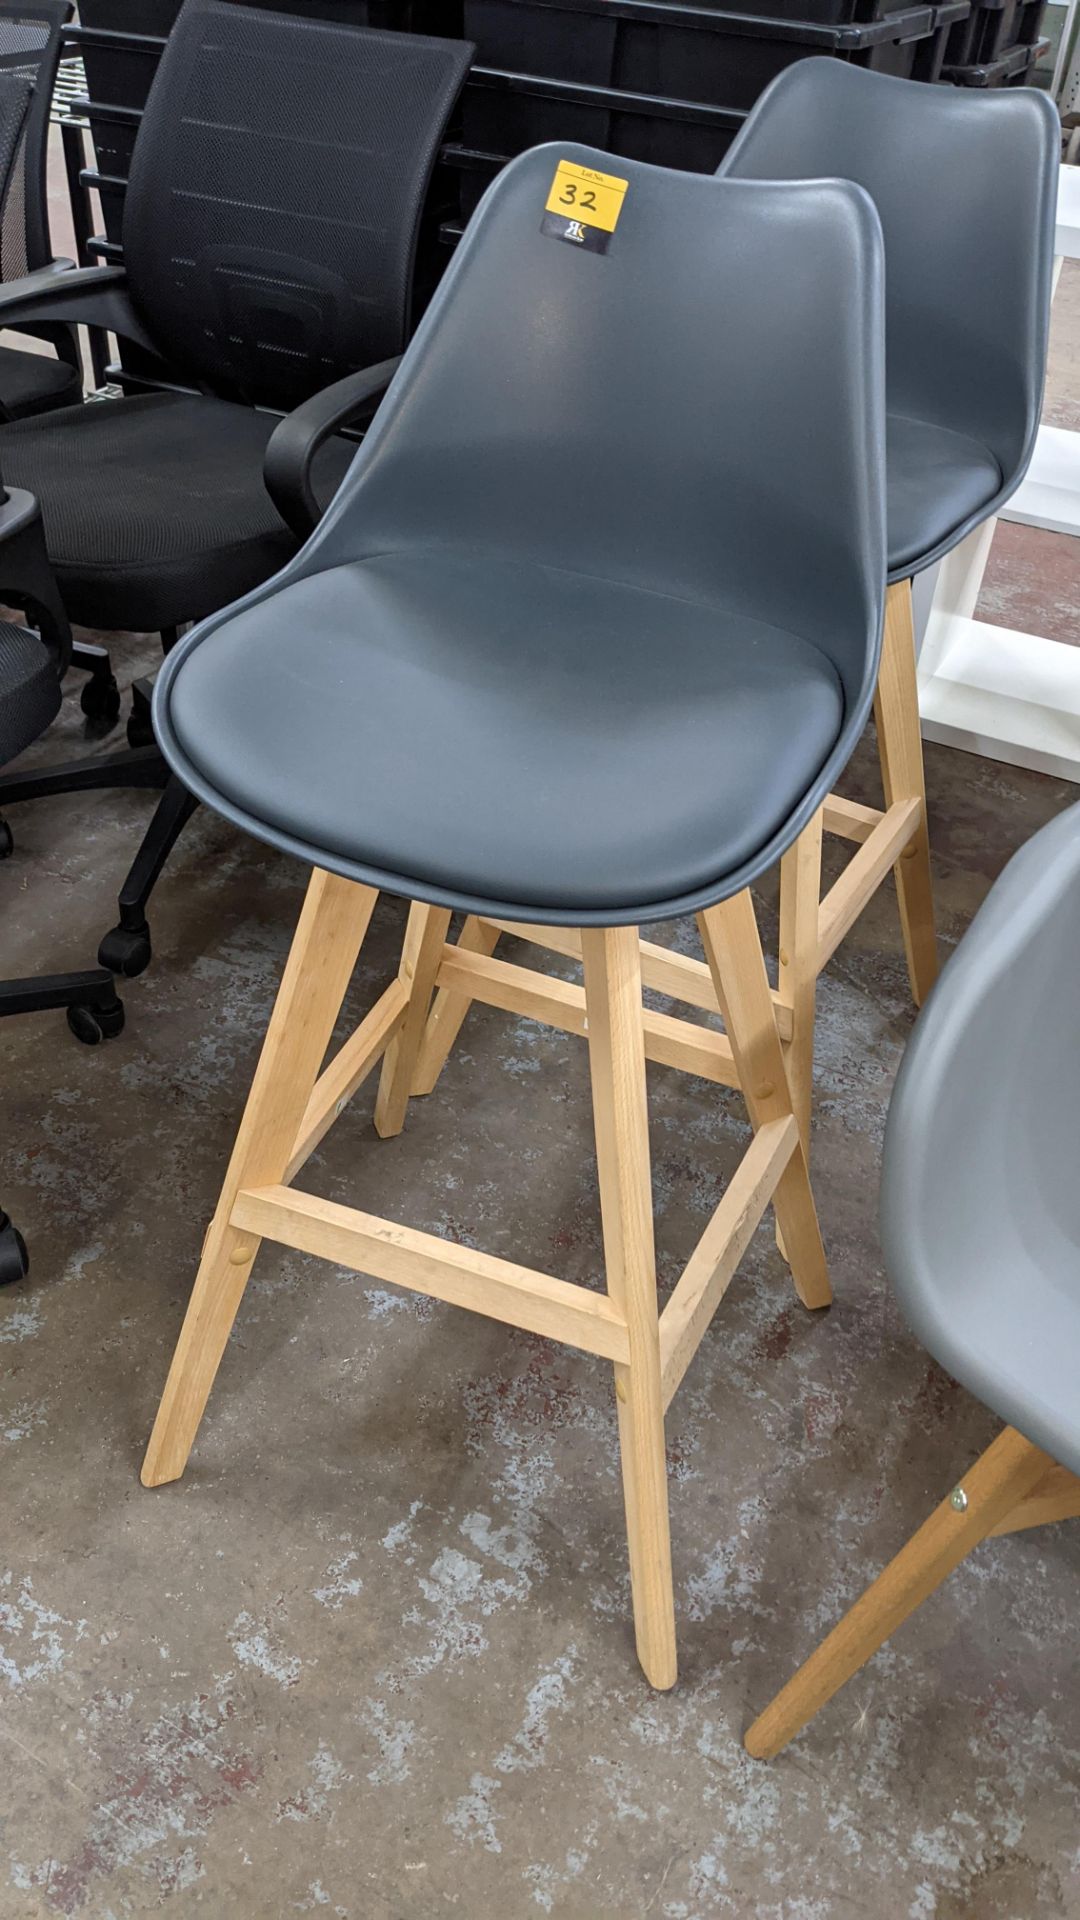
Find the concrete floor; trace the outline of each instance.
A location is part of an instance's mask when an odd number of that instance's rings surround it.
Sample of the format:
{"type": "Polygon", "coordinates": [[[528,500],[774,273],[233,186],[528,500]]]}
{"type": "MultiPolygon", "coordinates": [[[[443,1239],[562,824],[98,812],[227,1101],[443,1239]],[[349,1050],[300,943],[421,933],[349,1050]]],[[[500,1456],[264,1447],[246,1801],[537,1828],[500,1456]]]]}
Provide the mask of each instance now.
{"type": "MultiPolygon", "coordinates": [[[[751,1763],[739,1742],[749,1718],[988,1441],[997,1423],[929,1360],[898,1319],[882,1274],[875,1224],[878,1155],[889,1091],[912,1021],[892,896],[883,891],[823,980],[815,1117],[816,1184],[837,1299],[827,1316],[799,1309],[767,1227],[759,1233],[672,1410],[668,1438],[682,1676],[670,1695],[650,1693],[633,1659],[611,1380],[602,1363],[293,1256],[261,1255],[185,1481],[144,1492],[136,1473],[297,909],[305,876],[204,812],[187,834],[156,899],[154,968],[128,988],[124,1038],[88,1052],[54,1015],[5,1024],[0,1195],[32,1240],[32,1277],[0,1295],[0,1914],[4,1919],[321,1915],[356,1920],[421,1916],[803,1920],[1031,1920],[1080,1914],[1080,1697],[1075,1656],[1080,1527],[1050,1529],[986,1545],[777,1763],[751,1763]]],[[[593,1284],[602,1273],[584,1058],[578,1041],[476,1010],[448,1072],[396,1143],[377,1142],[366,1089],[313,1164],[319,1190],[593,1284]]],[[[2,971],[89,963],[149,808],[145,795],[44,802],[12,812],[18,850],[3,870],[2,971]]],[[[942,943],[953,946],[1007,858],[1078,789],[933,747],[927,759],[942,943]]],[[[747,1138],[739,1099],[656,1069],[651,1127],[662,1288],[672,1285],[747,1138]]],[[[354,991],[354,1013],[393,970],[403,913],[384,901],[354,991]]],[[[1060,541],[1042,575],[1054,603],[1077,593],[1075,547],[1060,541]]],[[[72,698],[44,751],[77,751],[82,727],[72,698]]],[[[153,663],[148,642],[115,642],[125,679],[153,663]]],[[[853,795],[876,797],[869,742],[847,781],[853,795]]],[[[773,900],[763,898],[762,931],[775,939],[773,900]]]]}

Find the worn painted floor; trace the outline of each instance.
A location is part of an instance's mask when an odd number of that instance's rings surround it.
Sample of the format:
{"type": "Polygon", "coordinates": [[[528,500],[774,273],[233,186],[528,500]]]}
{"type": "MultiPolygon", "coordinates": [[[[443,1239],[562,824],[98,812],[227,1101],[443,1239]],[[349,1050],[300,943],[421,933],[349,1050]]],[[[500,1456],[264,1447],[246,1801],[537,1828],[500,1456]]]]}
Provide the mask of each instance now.
{"type": "MultiPolygon", "coordinates": [[[[601,1363],[292,1256],[261,1256],[185,1482],[151,1494],[138,1486],[138,1464],[300,897],[302,873],[204,813],[188,833],[155,902],[155,966],[126,990],[127,1033],[94,1053],[70,1040],[61,1016],[7,1023],[0,1037],[0,1194],[32,1240],[32,1277],[0,1295],[0,1907],[3,1920],[327,1916],[702,1920],[717,1914],[768,1920],[1039,1920],[1080,1915],[1080,1694],[1076,1660],[1080,1527],[1049,1529],[985,1546],[776,1764],[751,1763],[739,1745],[747,1720],[992,1436],[995,1421],[935,1367],[901,1324],[883,1280],[875,1226],[878,1153],[889,1090],[912,1021],[892,896],[882,893],[824,978],[815,1119],[816,1179],[837,1304],[817,1319],[799,1308],[767,1228],[761,1231],[673,1408],[668,1435],[682,1676],[670,1695],[650,1693],[633,1659],[610,1374],[601,1363]]],[[[578,1042],[478,1010],[445,1077],[396,1143],[377,1142],[367,1090],[313,1163],[321,1190],[596,1285],[602,1271],[583,1055],[578,1042]]],[[[42,803],[13,812],[18,851],[1,873],[3,971],[89,963],[149,803],[121,795],[42,803]]],[[[1008,856],[1078,789],[933,747],[927,757],[942,941],[954,944],[1008,856]]],[[[662,1287],[673,1283],[747,1137],[738,1097],[655,1070],[652,1132],[662,1287]]],[[[355,989],[359,1010],[393,968],[402,910],[383,902],[355,989]]],[[[80,716],[70,699],[48,755],[77,748],[80,716]]],[[[126,679],[153,659],[144,643],[116,642],[126,679]]],[[[849,792],[874,797],[869,747],[851,772],[849,792]]]]}

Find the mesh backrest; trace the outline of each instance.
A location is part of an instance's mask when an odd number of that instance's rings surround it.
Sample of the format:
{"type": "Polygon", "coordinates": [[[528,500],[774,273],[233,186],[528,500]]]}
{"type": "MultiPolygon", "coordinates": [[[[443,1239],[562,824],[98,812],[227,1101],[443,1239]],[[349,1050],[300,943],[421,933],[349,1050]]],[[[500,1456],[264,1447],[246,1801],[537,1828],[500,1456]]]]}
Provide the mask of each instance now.
{"type": "Polygon", "coordinates": [[[125,210],[123,250],[133,297],[170,363],[202,386],[255,403],[287,408],[345,374],[399,351],[406,337],[417,227],[438,142],[468,66],[470,49],[462,44],[334,25],[212,0],[186,0],[156,75],[136,146],[125,210]]]}
{"type": "Polygon", "coordinates": [[[22,75],[0,69],[0,193],[2,197],[2,218],[0,222],[0,279],[7,280],[19,277],[27,271],[23,146],[27,111],[32,93],[32,83],[22,75]]]}
{"type": "Polygon", "coordinates": [[[0,0],[0,91],[2,95],[0,139],[0,192],[3,196],[3,217],[0,226],[0,280],[11,281],[46,263],[50,255],[45,174],[48,122],[61,46],[61,31],[73,11],[67,0],[29,0],[29,4],[5,4],[0,0]]]}

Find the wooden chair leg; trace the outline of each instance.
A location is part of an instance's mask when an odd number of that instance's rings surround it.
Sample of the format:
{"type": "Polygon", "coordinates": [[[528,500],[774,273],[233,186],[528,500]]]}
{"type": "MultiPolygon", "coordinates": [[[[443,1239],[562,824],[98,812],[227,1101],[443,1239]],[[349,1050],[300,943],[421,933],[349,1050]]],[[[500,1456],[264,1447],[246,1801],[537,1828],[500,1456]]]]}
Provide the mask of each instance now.
{"type": "Polygon", "coordinates": [[[975,1464],[961,1486],[948,1496],[747,1731],[745,1746],[754,1757],[768,1759],[778,1753],[968,1554],[997,1527],[1054,1465],[1048,1455],[1008,1427],[975,1464]]]}
{"type": "Polygon", "coordinates": [[[183,1473],[260,1241],[228,1224],[240,1187],[273,1185],[283,1178],[378,896],[375,891],[317,869],[313,873],[216,1211],[205,1240],[201,1262],[143,1465],[142,1482],[150,1487],[177,1479],[183,1473]]]}
{"type": "Polygon", "coordinates": [[[637,929],[585,930],[582,941],[591,1079],[608,1292],[625,1317],[629,1334],[630,1363],[614,1367],[637,1650],[645,1675],[655,1688],[670,1688],[676,1680],[676,1652],[650,1166],[639,940],[637,929]]]}
{"type": "Polygon", "coordinates": [[[914,797],[921,803],[921,821],[917,832],[908,842],[894,868],[901,922],[913,999],[921,1007],[937,977],[939,966],[934,919],[925,782],[919,712],[910,580],[888,588],[883,648],[875,702],[875,715],[886,806],[914,797]]]}
{"type": "MultiPolygon", "coordinates": [[[[699,914],[698,925],[754,1130],[792,1114],[794,1109],[751,897],[746,891],[699,914]]],[[[797,1291],[804,1304],[815,1309],[828,1305],[833,1297],[810,1184],[805,1150],[800,1139],[775,1190],[774,1203],[777,1224],[797,1291]]]]}
{"type": "Polygon", "coordinates": [[[823,830],[823,809],[819,809],[799,838],[782,858],[780,880],[780,926],[778,979],[779,999],[791,1011],[791,1038],[784,1051],[793,1106],[805,1150],[809,1158],[818,964],[823,830]]]}
{"type": "MultiPolygon", "coordinates": [[[[424,1034],[411,1090],[411,1096],[422,1096],[433,1092],[473,1001],[468,994],[449,988],[440,988],[436,993],[424,1034]]],[[[500,935],[499,929],[475,916],[468,916],[456,944],[460,950],[485,956],[494,954],[500,935]]]]}
{"type": "Polygon", "coordinates": [[[402,1026],[384,1058],[374,1116],[376,1130],[383,1139],[398,1135],[403,1128],[411,1086],[414,1079],[451,916],[449,911],[414,902],[410,909],[398,976],[409,992],[409,1007],[402,1026]]]}

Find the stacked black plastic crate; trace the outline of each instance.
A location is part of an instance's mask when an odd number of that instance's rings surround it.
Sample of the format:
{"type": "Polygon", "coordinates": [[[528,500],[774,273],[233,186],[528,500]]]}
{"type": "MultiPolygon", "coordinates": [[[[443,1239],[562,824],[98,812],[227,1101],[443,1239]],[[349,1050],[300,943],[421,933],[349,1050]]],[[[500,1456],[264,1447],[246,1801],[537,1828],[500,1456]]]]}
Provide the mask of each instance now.
{"type": "Polygon", "coordinates": [[[462,170],[462,210],[465,217],[504,159],[543,139],[579,140],[619,155],[701,171],[714,170],[756,98],[778,72],[805,56],[827,56],[918,79],[940,78],[949,30],[968,16],[969,0],[920,4],[904,0],[679,0],[464,0],[464,33],[477,47],[476,63],[465,93],[462,146],[447,157],[462,170]]]}
{"type": "Polygon", "coordinates": [[[1040,37],[1047,0],[974,0],[970,14],[950,30],[942,75],[955,84],[981,87],[1025,85],[1029,81],[1049,43],[1040,37]]]}

